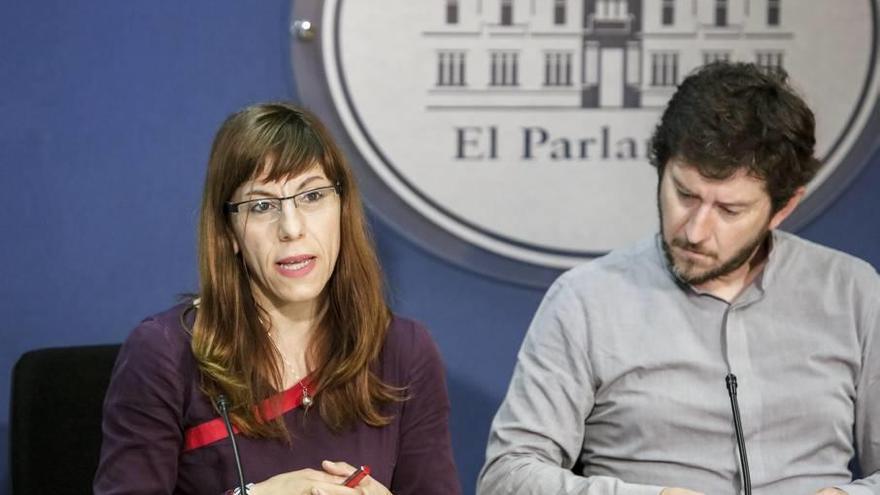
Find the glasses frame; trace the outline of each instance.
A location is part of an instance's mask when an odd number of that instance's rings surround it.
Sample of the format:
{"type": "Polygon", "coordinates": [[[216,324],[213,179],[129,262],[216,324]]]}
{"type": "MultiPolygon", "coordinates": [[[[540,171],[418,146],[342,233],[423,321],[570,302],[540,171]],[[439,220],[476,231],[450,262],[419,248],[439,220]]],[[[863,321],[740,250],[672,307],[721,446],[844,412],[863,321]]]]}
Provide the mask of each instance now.
{"type": "Polygon", "coordinates": [[[338,196],[341,196],[341,185],[339,181],[334,184],[329,186],[324,186],[299,192],[293,195],[282,197],[266,197],[236,202],[226,202],[224,205],[224,210],[226,213],[235,214],[242,213],[239,209],[240,206],[245,204],[268,200],[276,200],[280,203],[287,200],[293,200],[294,209],[299,207],[295,198],[308,194],[319,191],[332,189],[338,196]]]}

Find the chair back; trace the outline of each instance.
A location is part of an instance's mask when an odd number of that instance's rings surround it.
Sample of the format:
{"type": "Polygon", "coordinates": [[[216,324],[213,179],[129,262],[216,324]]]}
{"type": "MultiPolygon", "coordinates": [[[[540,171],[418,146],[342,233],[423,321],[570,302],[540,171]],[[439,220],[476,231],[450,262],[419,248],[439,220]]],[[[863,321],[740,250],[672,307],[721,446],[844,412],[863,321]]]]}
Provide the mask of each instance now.
{"type": "Polygon", "coordinates": [[[87,495],[92,493],[92,483],[97,467],[102,439],[101,423],[103,401],[120,345],[99,345],[33,350],[22,355],[13,369],[10,420],[10,469],[13,495],[49,494],[58,495],[87,495]]]}

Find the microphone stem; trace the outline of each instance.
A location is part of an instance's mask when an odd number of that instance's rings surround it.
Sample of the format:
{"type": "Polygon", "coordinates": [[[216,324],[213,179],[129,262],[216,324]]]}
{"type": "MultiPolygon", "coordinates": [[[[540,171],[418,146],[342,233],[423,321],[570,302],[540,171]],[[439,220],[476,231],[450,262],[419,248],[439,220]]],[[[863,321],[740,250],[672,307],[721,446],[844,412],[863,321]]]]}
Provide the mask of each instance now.
{"type": "Polygon", "coordinates": [[[729,373],[726,377],[726,383],[731,403],[736,437],[740,458],[742,480],[744,493],[746,495],[751,495],[751,484],[745,443],[740,415],[737,398],[737,384],[736,377],[733,373],[729,373]]]}
{"type": "Polygon", "coordinates": [[[247,495],[248,491],[247,490],[242,467],[236,441],[234,436],[234,432],[228,415],[228,400],[223,394],[217,398],[217,404],[223,419],[232,446],[235,464],[239,481],[239,495],[247,495]]]}

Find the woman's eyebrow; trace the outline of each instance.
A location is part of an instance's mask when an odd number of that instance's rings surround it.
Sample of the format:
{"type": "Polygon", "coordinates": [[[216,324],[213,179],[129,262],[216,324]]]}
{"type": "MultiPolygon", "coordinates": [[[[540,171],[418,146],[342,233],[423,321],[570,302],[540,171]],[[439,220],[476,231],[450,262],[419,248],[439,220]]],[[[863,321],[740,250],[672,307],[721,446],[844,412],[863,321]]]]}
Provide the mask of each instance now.
{"type": "Polygon", "coordinates": [[[316,175],[308,178],[301,182],[296,192],[300,192],[301,191],[309,184],[317,180],[322,180],[320,179],[328,180],[322,175],[316,175]]]}
{"type": "Polygon", "coordinates": [[[252,189],[247,191],[244,195],[246,197],[258,196],[263,197],[276,197],[274,193],[265,190],[259,189],[252,189]]]}
{"type": "MultiPolygon", "coordinates": [[[[279,197],[278,193],[269,191],[264,189],[255,188],[249,190],[244,193],[244,196],[249,197],[257,196],[264,197],[279,197]]],[[[303,180],[295,191],[294,194],[298,193],[304,190],[306,186],[320,179],[328,180],[324,176],[314,175],[316,176],[311,176],[303,180]]]]}

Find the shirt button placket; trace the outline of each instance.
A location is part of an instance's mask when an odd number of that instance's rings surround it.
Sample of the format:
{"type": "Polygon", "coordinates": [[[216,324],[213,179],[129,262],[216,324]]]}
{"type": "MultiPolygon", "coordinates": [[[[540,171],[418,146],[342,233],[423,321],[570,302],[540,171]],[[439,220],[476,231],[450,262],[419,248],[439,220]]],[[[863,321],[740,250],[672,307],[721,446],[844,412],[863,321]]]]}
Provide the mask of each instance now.
{"type": "MultiPolygon", "coordinates": [[[[726,327],[722,330],[727,340],[727,348],[730,370],[737,378],[737,395],[752,485],[758,480],[765,479],[765,465],[757,433],[763,428],[761,423],[763,403],[752,359],[754,355],[750,348],[750,343],[754,343],[756,329],[750,329],[744,317],[744,305],[730,305],[723,320],[726,327]]],[[[735,457],[739,463],[739,455],[734,435],[735,457]]],[[[741,475],[739,465],[736,472],[741,475]]],[[[731,416],[731,429],[733,424],[731,416]]]]}

